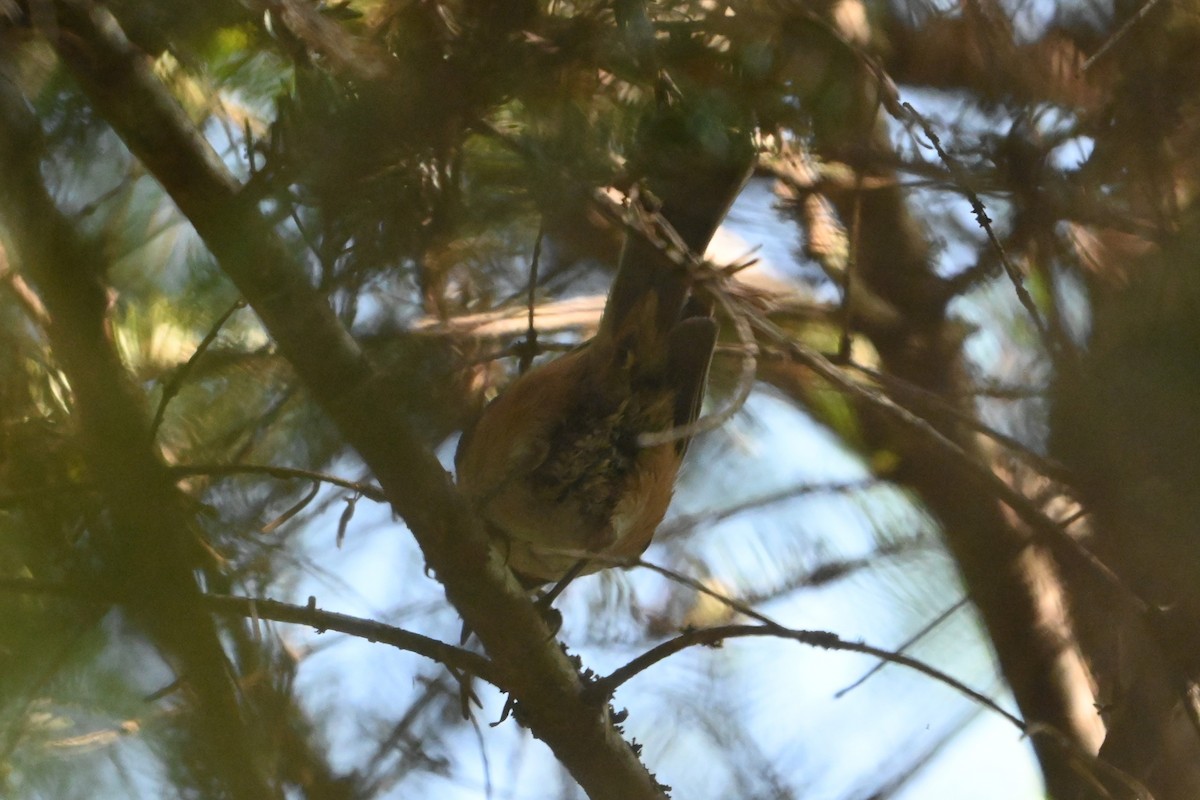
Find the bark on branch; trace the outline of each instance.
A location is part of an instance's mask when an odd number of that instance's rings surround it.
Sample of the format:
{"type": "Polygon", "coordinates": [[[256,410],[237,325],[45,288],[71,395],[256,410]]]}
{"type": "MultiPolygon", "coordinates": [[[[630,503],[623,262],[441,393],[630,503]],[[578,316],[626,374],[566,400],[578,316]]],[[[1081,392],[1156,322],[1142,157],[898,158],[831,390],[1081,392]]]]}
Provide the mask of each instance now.
{"type": "Polygon", "coordinates": [[[436,458],[419,440],[371,364],[255,206],[155,76],[145,56],[130,45],[112,16],[102,7],[80,0],[57,2],[60,31],[53,44],[92,103],[170,195],[267,328],[300,377],[377,478],[394,509],[406,521],[448,597],[484,645],[516,702],[518,720],[546,743],[592,799],[662,798],[664,792],[621,736],[605,709],[587,701],[580,675],[489,543],[480,523],[463,501],[436,458]]]}

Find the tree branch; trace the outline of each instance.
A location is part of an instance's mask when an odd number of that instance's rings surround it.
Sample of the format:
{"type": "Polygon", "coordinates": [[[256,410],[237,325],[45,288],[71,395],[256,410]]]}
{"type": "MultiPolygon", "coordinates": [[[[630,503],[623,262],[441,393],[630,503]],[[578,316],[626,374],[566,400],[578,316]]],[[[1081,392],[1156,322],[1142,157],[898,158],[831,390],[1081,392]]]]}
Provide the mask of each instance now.
{"type": "Polygon", "coordinates": [[[627,800],[663,797],[660,787],[615,728],[607,711],[586,699],[578,672],[555,642],[550,630],[490,544],[478,519],[465,504],[432,452],[423,447],[400,408],[381,388],[381,378],[267,222],[154,75],[146,58],[131,46],[108,11],[85,0],[56,2],[61,32],[53,44],[96,108],[170,195],[257,314],[305,384],[374,473],[395,511],[405,520],[450,599],[495,661],[498,678],[513,694],[521,721],[549,746],[593,800],[627,800]]]}
{"type": "MultiPolygon", "coordinates": [[[[319,633],[332,630],[375,643],[381,643],[422,656],[456,670],[477,676],[504,690],[500,676],[492,663],[478,654],[414,632],[373,620],[317,608],[315,598],[310,596],[308,605],[302,606],[265,598],[210,594],[201,594],[201,602],[214,612],[256,620],[263,619],[311,627],[319,633]]],[[[112,598],[102,598],[69,584],[22,577],[0,577],[0,591],[47,595],[105,603],[112,598]]]]}
{"type": "Polygon", "coordinates": [[[167,467],[168,471],[173,476],[180,477],[201,475],[215,477],[245,474],[265,475],[283,480],[304,480],[327,484],[347,489],[377,502],[387,502],[386,494],[377,486],[357,481],[353,481],[318,471],[296,468],[257,464],[181,464],[167,467]]]}
{"type": "Polygon", "coordinates": [[[321,632],[332,630],[372,642],[377,642],[420,655],[456,670],[477,676],[505,691],[505,686],[501,675],[491,662],[479,655],[426,636],[373,620],[316,608],[315,598],[310,596],[308,606],[301,606],[270,599],[208,594],[203,597],[204,604],[216,612],[236,615],[250,619],[264,619],[307,626],[321,632]]]}
{"type": "Polygon", "coordinates": [[[846,641],[832,632],[790,629],[776,624],[751,625],[747,624],[734,624],[685,632],[656,646],[604,677],[597,679],[593,685],[596,691],[607,697],[623,684],[660,661],[685,649],[696,646],[715,646],[730,638],[769,637],[795,641],[810,646],[830,650],[861,653],[914,670],[950,687],[982,706],[1001,716],[1023,732],[1027,731],[1026,723],[990,698],[940,670],[912,657],[859,642],[846,641]]]}

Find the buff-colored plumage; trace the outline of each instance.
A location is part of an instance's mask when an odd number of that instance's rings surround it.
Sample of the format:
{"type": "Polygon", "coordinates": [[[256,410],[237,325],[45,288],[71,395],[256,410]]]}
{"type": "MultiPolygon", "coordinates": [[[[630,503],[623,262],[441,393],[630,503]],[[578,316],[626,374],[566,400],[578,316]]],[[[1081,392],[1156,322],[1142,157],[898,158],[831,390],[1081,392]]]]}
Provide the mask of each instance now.
{"type": "Polygon", "coordinates": [[[715,337],[715,324],[707,318],[688,319],[670,338],[691,337],[690,348],[662,344],[663,356],[650,371],[643,368],[653,361],[636,329],[655,310],[654,295],[649,294],[628,329],[615,336],[604,332],[584,345],[517,378],[487,409],[461,443],[457,458],[459,487],[476,503],[515,572],[530,583],[556,581],[580,560],[580,552],[602,555],[582,569],[586,574],[613,564],[612,559],[639,555],[644,550],[666,511],[685,447],[678,442],[640,448],[638,434],[669,429],[692,420],[715,337]],[[688,408],[683,418],[678,417],[680,407],[688,408]]]}
{"type": "MultiPolygon", "coordinates": [[[[665,515],[687,443],[686,438],[655,446],[640,446],[639,436],[689,425],[698,414],[718,328],[699,303],[689,302],[690,281],[687,273],[646,242],[632,235],[626,244],[597,335],[587,343],[518,377],[485,409],[474,426],[464,434],[455,457],[459,487],[477,509],[511,568],[528,586],[557,581],[572,571],[593,572],[642,553],[665,515]]],[[[702,252],[748,174],[748,163],[743,162],[709,177],[705,191],[679,191],[678,212],[664,206],[663,212],[689,247],[702,252]]]]}

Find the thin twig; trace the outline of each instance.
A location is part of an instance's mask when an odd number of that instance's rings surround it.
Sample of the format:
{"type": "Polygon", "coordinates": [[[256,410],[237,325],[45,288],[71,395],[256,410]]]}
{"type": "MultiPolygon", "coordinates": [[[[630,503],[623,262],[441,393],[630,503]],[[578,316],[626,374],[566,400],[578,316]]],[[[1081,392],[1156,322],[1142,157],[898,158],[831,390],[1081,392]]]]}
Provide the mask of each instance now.
{"type": "Polygon", "coordinates": [[[231,316],[246,305],[244,299],[238,299],[219,317],[201,341],[189,359],[175,371],[163,389],[150,429],[150,437],[153,442],[163,421],[167,406],[182,388],[184,382],[197,362],[215,341],[221,329],[231,316]]]}
{"type": "Polygon", "coordinates": [[[655,541],[661,541],[679,536],[697,527],[715,524],[742,513],[811,494],[839,494],[866,490],[881,484],[877,478],[872,477],[852,481],[825,483],[802,483],[725,507],[699,514],[679,516],[670,522],[660,526],[655,535],[655,541]]]}
{"type": "Polygon", "coordinates": [[[208,594],[202,598],[205,605],[215,612],[249,617],[253,614],[262,619],[308,626],[320,632],[332,630],[372,642],[385,644],[423,656],[439,663],[477,676],[503,689],[503,682],[492,662],[480,655],[426,636],[372,620],[318,609],[314,597],[310,597],[306,607],[269,599],[208,594]]]}
{"type": "Polygon", "coordinates": [[[1081,73],[1086,73],[1097,61],[1103,57],[1132,30],[1135,25],[1141,22],[1161,0],[1147,0],[1137,12],[1126,20],[1124,24],[1091,56],[1084,61],[1080,68],[1081,73]]]}
{"type": "Polygon", "coordinates": [[[1048,392],[1045,388],[1017,385],[1007,385],[996,382],[984,382],[951,396],[966,397],[982,397],[995,400],[1015,401],[1038,398],[1045,398],[1048,392]]]}
{"type": "Polygon", "coordinates": [[[50,317],[37,293],[32,289],[19,273],[12,269],[8,261],[4,247],[0,244],[0,284],[4,284],[14,296],[32,322],[44,329],[50,324],[50,317]]]}
{"type": "Polygon", "coordinates": [[[321,488],[321,482],[314,480],[308,493],[283,512],[260,528],[260,533],[265,534],[272,533],[303,510],[315,499],[321,488]]]}
{"type": "Polygon", "coordinates": [[[1064,526],[1048,517],[1028,498],[995,474],[989,466],[978,461],[930,423],[897,403],[885,394],[852,380],[838,367],[817,351],[792,339],[776,325],[762,315],[751,312],[748,316],[761,333],[798,363],[807,367],[841,391],[868,403],[905,428],[917,434],[942,453],[962,465],[978,484],[1007,506],[1033,531],[1035,538],[1050,547],[1058,557],[1081,564],[1126,598],[1137,611],[1145,613],[1150,607],[1091,551],[1065,532],[1064,526]]]}
{"type": "Polygon", "coordinates": [[[381,797],[393,786],[405,769],[407,759],[412,755],[429,770],[438,770],[437,760],[421,749],[427,738],[421,732],[412,730],[423,715],[438,718],[442,709],[435,708],[429,713],[435,701],[455,695],[443,676],[434,679],[418,675],[417,680],[423,687],[420,695],[413,700],[387,736],[379,741],[372,754],[359,771],[365,778],[356,795],[362,797],[381,797]],[[385,763],[395,757],[395,762],[385,771],[385,763]]]}
{"type": "Polygon", "coordinates": [[[942,146],[940,138],[933,130],[932,124],[927,120],[908,102],[902,102],[902,108],[910,114],[910,119],[919,126],[953,177],[955,185],[969,201],[975,219],[985,233],[1015,291],[1018,300],[1028,313],[1041,340],[1050,354],[1055,354],[1054,341],[1032,297],[1026,288],[1021,273],[1012,262],[992,226],[992,222],[980,197],[969,185],[960,166],[942,146]]]}
{"type": "Polygon", "coordinates": [[[923,548],[929,550],[933,540],[933,536],[917,533],[907,538],[883,544],[859,557],[824,560],[813,568],[766,590],[748,593],[744,597],[745,602],[756,604],[764,603],[800,589],[822,587],[848,577],[857,571],[875,568],[881,560],[907,554],[923,548]]]}
{"type": "Polygon", "coordinates": [[[735,624],[685,632],[651,649],[609,674],[595,681],[593,688],[603,696],[609,696],[624,683],[655,664],[676,653],[694,646],[715,646],[731,638],[766,637],[792,640],[809,646],[832,650],[867,654],[912,669],[952,688],[978,704],[998,714],[1023,732],[1028,730],[1027,724],[1019,717],[1000,706],[997,702],[946,673],[912,657],[859,642],[848,641],[831,632],[792,629],[773,624],[767,625],[735,624]]]}
{"type": "MultiPolygon", "coordinates": [[[[895,648],[897,653],[902,653],[914,645],[941,625],[959,610],[969,604],[969,599],[964,595],[924,625],[895,648]]],[[[881,660],[869,670],[853,682],[834,694],[834,698],[841,698],[864,683],[884,668],[889,662],[885,660],[881,660]]]]}
{"type": "Polygon", "coordinates": [[[1153,796],[1138,780],[1081,747],[1057,729],[1040,722],[1026,723],[989,697],[936,668],[898,651],[885,650],[860,642],[850,642],[829,631],[801,631],[783,626],[741,601],[735,600],[681,573],[639,559],[634,563],[697,591],[761,623],[761,625],[728,625],[685,632],[649,650],[594,682],[592,690],[599,697],[610,698],[620,685],[667,657],[695,645],[716,646],[728,638],[749,637],[771,637],[789,639],[818,648],[856,652],[877,657],[884,662],[910,668],[959,692],[979,705],[1003,717],[1028,736],[1050,740],[1093,775],[1105,774],[1132,790],[1139,800],[1153,800],[1153,796]]]}
{"type": "Polygon", "coordinates": [[[633,566],[644,568],[661,575],[676,583],[686,586],[697,592],[713,599],[742,615],[770,627],[783,629],[785,627],[773,619],[752,607],[747,603],[739,599],[731,597],[715,589],[696,579],[667,567],[651,563],[639,558],[632,562],[633,566]]]}
{"type": "MultiPolygon", "coordinates": [[[[310,596],[306,607],[270,599],[227,595],[202,594],[201,602],[213,612],[308,626],[320,633],[331,630],[376,643],[381,643],[423,656],[451,668],[475,675],[504,690],[503,680],[492,662],[480,655],[426,636],[372,620],[318,609],[315,598],[310,596]]],[[[46,595],[82,600],[99,605],[108,605],[110,600],[78,585],[19,577],[0,577],[0,592],[13,592],[46,595]]]]}
{"type": "Polygon", "coordinates": [[[935,392],[899,377],[850,361],[847,366],[879,382],[888,393],[894,395],[904,395],[933,407],[936,411],[1002,445],[1042,474],[1064,484],[1071,485],[1074,481],[1073,476],[1065,466],[1034,451],[1020,441],[985,424],[975,417],[955,407],[935,392]]]}
{"type": "Polygon", "coordinates": [[[620,685],[651,666],[677,652],[695,645],[713,646],[728,638],[752,636],[771,636],[795,640],[811,646],[873,655],[885,661],[908,667],[947,685],[1007,719],[1024,732],[1028,730],[1025,722],[1001,707],[993,700],[945,673],[919,660],[896,652],[844,640],[832,632],[799,630],[786,627],[743,602],[717,591],[695,579],[671,569],[638,559],[632,564],[648,569],[712,598],[743,615],[757,621],[760,625],[730,625],[686,632],[653,648],[593,683],[593,690],[603,697],[610,697],[620,685]]]}
{"type": "Polygon", "coordinates": [[[197,475],[212,476],[216,477],[243,474],[259,474],[285,480],[298,479],[324,483],[351,490],[374,501],[383,503],[388,502],[381,488],[372,484],[353,481],[325,473],[304,469],[255,464],[184,464],[170,466],[166,469],[172,476],[179,478],[197,475]]]}

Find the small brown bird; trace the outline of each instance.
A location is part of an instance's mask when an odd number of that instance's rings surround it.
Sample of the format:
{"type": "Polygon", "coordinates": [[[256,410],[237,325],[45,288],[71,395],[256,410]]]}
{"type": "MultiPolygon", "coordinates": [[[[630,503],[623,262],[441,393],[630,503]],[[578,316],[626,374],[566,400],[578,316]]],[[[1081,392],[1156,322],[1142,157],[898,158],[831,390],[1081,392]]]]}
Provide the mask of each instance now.
{"type": "MultiPolygon", "coordinates": [[[[581,346],[516,378],[485,410],[461,440],[456,455],[457,483],[476,506],[517,577],[529,587],[596,571],[643,553],[665,514],[688,440],[641,447],[638,436],[687,425],[697,419],[717,334],[717,323],[689,295],[688,275],[650,244],[632,235],[626,241],[597,335],[581,346]],[[580,556],[589,552],[601,557],[591,561],[580,556]]],[[[693,252],[702,252],[749,173],[744,163],[714,183],[710,174],[701,192],[683,196],[675,209],[665,200],[662,213],[693,252]]]]}

